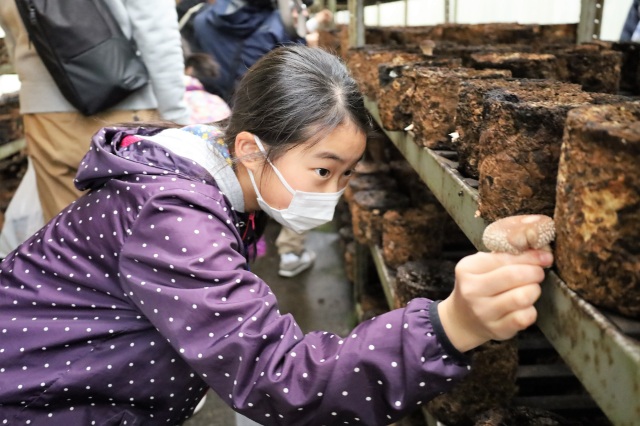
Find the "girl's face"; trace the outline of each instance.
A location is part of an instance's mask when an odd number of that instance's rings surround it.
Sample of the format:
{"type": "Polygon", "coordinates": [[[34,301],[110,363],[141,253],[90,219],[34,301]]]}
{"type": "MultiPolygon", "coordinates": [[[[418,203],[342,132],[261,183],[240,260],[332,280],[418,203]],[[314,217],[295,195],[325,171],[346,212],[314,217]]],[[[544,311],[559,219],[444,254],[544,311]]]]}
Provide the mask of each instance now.
{"type": "MultiPolygon", "coordinates": [[[[273,162],[275,166],[281,173],[286,181],[293,189],[308,192],[330,193],[342,190],[347,184],[357,163],[364,154],[366,143],[366,135],[360,131],[351,122],[339,126],[325,138],[311,147],[302,144],[288,151],[273,162]]],[[[265,162],[256,180],[260,192],[267,203],[275,209],[283,209],[288,207],[293,197],[280,181],[269,164],[265,162]]]]}

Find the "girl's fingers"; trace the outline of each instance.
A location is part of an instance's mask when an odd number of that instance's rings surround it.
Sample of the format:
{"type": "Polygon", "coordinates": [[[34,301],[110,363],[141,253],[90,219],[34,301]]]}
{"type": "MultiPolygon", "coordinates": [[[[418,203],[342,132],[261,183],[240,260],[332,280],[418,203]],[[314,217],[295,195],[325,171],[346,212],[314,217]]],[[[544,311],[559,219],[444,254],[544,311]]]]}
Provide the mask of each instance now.
{"type": "Polygon", "coordinates": [[[537,310],[532,305],[527,308],[518,310],[511,312],[493,324],[491,328],[495,334],[494,338],[498,340],[505,340],[514,336],[517,332],[525,329],[534,324],[537,318],[537,310]]]}
{"type": "Polygon", "coordinates": [[[493,313],[497,319],[501,319],[513,312],[531,307],[541,295],[541,288],[539,284],[535,283],[529,283],[513,289],[506,291],[491,298],[491,302],[493,313]]]}
{"type": "Polygon", "coordinates": [[[540,266],[525,264],[516,265],[510,264],[473,277],[477,282],[474,293],[486,296],[498,295],[531,283],[539,283],[543,281],[545,277],[544,269],[540,266]]]}
{"type": "Polygon", "coordinates": [[[474,309],[476,317],[482,322],[490,326],[496,322],[500,322],[506,317],[517,311],[530,308],[539,297],[541,293],[541,289],[539,284],[530,282],[499,294],[486,297],[476,298],[476,306],[474,309]]]}
{"type": "Polygon", "coordinates": [[[457,270],[464,272],[479,274],[485,273],[506,265],[518,265],[525,264],[546,267],[550,266],[553,261],[553,255],[545,250],[529,250],[517,255],[513,255],[505,253],[486,253],[480,252],[464,258],[458,263],[457,270]]]}
{"type": "Polygon", "coordinates": [[[532,283],[541,283],[544,279],[544,270],[541,266],[527,265],[507,265],[482,275],[481,280],[485,282],[483,292],[488,295],[497,295],[522,286],[532,283]]]}

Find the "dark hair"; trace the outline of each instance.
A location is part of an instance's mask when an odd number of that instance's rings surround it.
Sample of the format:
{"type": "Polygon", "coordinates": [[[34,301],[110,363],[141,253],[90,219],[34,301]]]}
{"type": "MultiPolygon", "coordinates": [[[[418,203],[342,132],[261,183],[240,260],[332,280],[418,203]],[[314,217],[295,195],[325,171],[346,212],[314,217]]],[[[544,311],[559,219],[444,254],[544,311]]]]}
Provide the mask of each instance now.
{"type": "Polygon", "coordinates": [[[191,69],[192,77],[201,80],[208,78],[216,78],[219,74],[220,66],[211,56],[205,53],[193,53],[184,57],[185,65],[185,69],[191,69]]]}
{"type": "Polygon", "coordinates": [[[232,152],[236,134],[245,131],[255,134],[271,147],[268,155],[272,160],[302,142],[317,143],[340,125],[351,122],[368,137],[372,129],[371,117],[365,108],[363,98],[354,79],[350,75],[346,67],[339,58],[321,49],[297,45],[290,45],[273,50],[264,56],[249,69],[240,82],[235,93],[231,116],[225,131],[225,141],[232,152]]]}
{"type": "Polygon", "coordinates": [[[181,40],[185,70],[191,69],[192,75],[195,78],[201,81],[207,78],[215,78],[219,76],[220,66],[216,60],[209,54],[200,52],[194,52],[185,37],[183,36],[181,40]]]}

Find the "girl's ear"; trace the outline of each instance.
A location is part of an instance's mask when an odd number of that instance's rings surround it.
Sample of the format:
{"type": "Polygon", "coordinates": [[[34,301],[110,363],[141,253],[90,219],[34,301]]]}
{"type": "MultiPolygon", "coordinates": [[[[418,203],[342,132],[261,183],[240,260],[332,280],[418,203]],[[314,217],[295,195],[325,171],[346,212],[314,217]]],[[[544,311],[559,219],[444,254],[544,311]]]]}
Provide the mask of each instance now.
{"type": "Polygon", "coordinates": [[[237,161],[241,162],[246,168],[255,171],[264,161],[264,156],[260,151],[255,141],[253,134],[243,131],[238,133],[235,139],[235,147],[234,151],[237,161]]]}

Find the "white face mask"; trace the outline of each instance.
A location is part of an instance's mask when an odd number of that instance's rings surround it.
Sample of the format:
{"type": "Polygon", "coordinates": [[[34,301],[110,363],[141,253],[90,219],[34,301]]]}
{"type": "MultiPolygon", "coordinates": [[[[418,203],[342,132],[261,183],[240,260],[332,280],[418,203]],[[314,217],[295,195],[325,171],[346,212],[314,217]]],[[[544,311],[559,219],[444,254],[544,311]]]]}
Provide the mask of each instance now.
{"type": "MultiPolygon", "coordinates": [[[[257,195],[257,201],[262,210],[280,224],[299,233],[309,230],[326,223],[332,220],[336,206],[345,189],[334,193],[320,193],[306,192],[295,190],[288,184],[278,169],[267,159],[268,162],[285,188],[294,196],[287,208],[279,210],[273,208],[267,204],[262,197],[257,187],[252,171],[248,169],[249,176],[254,189],[257,195]]],[[[261,142],[258,137],[254,135],[256,143],[262,153],[266,156],[266,152],[261,142]]]]}

